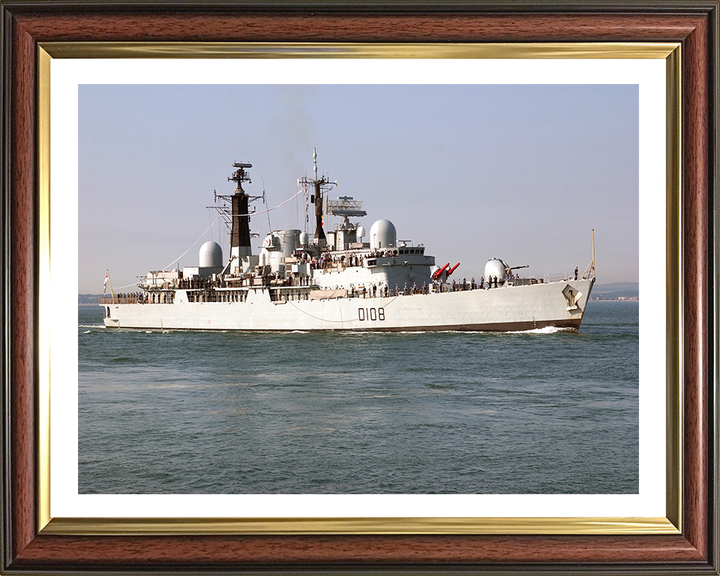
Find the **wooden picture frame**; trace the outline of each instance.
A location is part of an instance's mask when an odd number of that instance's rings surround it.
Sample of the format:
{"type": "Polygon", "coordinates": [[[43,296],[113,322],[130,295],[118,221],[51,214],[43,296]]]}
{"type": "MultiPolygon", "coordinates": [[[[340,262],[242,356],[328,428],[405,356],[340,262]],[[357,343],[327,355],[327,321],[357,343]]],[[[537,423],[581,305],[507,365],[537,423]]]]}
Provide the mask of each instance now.
{"type": "Polygon", "coordinates": [[[543,4],[462,2],[437,5],[418,3],[338,4],[164,2],[44,2],[2,1],[2,155],[3,417],[3,476],[2,571],[9,573],[179,571],[316,573],[421,572],[521,573],[542,572],[585,573],[719,573],[717,450],[717,131],[718,2],[601,3],[597,2],[543,4]],[[493,533],[472,534],[457,530],[428,533],[359,533],[235,534],[219,527],[208,532],[150,530],[143,534],[138,524],[98,535],[44,529],[40,456],[46,428],[38,416],[41,353],[38,344],[39,277],[43,272],[41,205],[48,160],[40,150],[42,94],[40,87],[43,43],[61,43],[68,54],[83,43],[139,42],[150,43],[302,42],[307,43],[568,43],[589,42],[678,43],[682,82],[679,149],[667,152],[682,157],[682,172],[668,175],[680,179],[681,201],[676,217],[682,254],[676,254],[687,282],[677,294],[680,303],[677,347],[682,437],[675,448],[681,469],[676,486],[679,530],[672,533],[524,534],[500,524],[493,533]]]}

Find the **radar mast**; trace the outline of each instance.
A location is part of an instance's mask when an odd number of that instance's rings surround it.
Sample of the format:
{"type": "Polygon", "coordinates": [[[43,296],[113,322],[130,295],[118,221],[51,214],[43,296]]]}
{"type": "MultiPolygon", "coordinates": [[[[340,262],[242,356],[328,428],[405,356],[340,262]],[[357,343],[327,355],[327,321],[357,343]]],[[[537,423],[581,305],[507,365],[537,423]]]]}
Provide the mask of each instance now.
{"type": "Polygon", "coordinates": [[[318,179],[317,158],[316,148],[313,148],[314,173],[312,180],[304,176],[298,180],[298,186],[302,185],[306,187],[310,184],[312,185],[314,192],[311,198],[311,203],[315,204],[316,227],[314,237],[314,243],[319,247],[324,247],[327,243],[325,233],[323,229],[323,194],[328,191],[334,186],[337,186],[337,181],[331,181],[324,175],[318,179]]]}
{"type": "Polygon", "coordinates": [[[252,251],[250,243],[252,235],[250,231],[249,222],[251,214],[249,208],[250,202],[261,199],[263,196],[250,196],[242,187],[244,182],[251,183],[251,178],[247,170],[253,166],[248,162],[233,162],[232,167],[236,169],[228,180],[236,183],[237,187],[233,195],[220,195],[215,192],[215,201],[221,199],[224,204],[212,206],[221,216],[226,224],[230,229],[231,245],[230,260],[238,260],[232,267],[233,270],[252,255],[252,251]]]}
{"type": "Polygon", "coordinates": [[[231,199],[232,205],[231,246],[231,253],[238,249],[238,257],[251,255],[250,239],[249,216],[249,206],[250,196],[242,189],[242,183],[245,182],[251,183],[250,175],[245,170],[251,168],[253,164],[240,162],[234,162],[232,166],[237,169],[228,180],[236,183],[237,187],[231,199]]]}

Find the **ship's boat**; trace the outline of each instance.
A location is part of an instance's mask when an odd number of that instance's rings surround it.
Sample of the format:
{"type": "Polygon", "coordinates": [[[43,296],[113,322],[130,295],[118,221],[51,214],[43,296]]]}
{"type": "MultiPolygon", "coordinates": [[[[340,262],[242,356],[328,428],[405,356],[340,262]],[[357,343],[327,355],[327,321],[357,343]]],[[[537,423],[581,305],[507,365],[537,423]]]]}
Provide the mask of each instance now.
{"type": "Polygon", "coordinates": [[[413,331],[517,331],[551,327],[579,330],[595,279],[594,248],[592,260],[584,271],[553,277],[522,277],[515,271],[528,266],[510,266],[498,257],[489,260],[479,281],[451,278],[460,264],[437,266],[433,256],[426,254],[424,246],[398,240],[395,225],[386,219],[377,220],[371,227],[366,241],[363,227],[349,219],[366,216],[361,202],[345,195],[331,201],[329,191],[338,184],[317,173],[317,156],[314,150],[314,177],[297,180],[301,191],[315,208],[315,237],[296,229],[271,231],[264,239],[259,254],[252,254],[249,204],[262,197],[248,195],[242,184],[249,181],[250,163],[236,162],[231,179],[238,186],[232,195],[216,197],[216,207],[230,229],[230,254],[226,261],[220,244],[208,241],[200,247],[198,265],[169,271],[150,271],[139,283],[136,294],[113,294],[99,299],[104,311],[104,326],[111,328],[291,331],[298,330],[413,331]],[[332,232],[324,233],[324,213],[344,219],[332,232]]]}

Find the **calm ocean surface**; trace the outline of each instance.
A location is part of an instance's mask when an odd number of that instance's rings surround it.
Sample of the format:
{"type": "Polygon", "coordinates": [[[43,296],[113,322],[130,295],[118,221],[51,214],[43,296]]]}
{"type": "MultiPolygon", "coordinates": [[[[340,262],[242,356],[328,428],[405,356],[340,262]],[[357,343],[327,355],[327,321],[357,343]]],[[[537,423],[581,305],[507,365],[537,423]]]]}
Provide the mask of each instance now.
{"type": "Polygon", "coordinates": [[[580,333],[546,330],[529,333],[438,333],[372,334],[350,333],[236,333],[104,330],[101,307],[79,307],[79,493],[404,493],[419,494],[434,493],[638,493],[638,302],[599,302],[589,305],[580,333]]]}

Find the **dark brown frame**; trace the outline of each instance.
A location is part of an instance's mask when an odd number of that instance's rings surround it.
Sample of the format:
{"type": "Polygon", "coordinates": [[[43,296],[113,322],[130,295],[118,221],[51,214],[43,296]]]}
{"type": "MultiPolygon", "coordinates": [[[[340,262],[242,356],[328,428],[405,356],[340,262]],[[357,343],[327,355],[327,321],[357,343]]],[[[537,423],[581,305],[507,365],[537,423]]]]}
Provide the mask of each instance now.
{"type": "Polygon", "coordinates": [[[2,571],[6,573],[201,571],[260,573],[431,573],[435,572],[504,573],[612,573],[719,574],[718,514],[717,283],[717,141],[718,1],[572,1],[538,5],[521,0],[513,2],[395,3],[327,3],[319,4],[175,1],[150,0],[146,2],[3,0],[2,5],[2,86],[2,159],[0,169],[2,192],[2,402],[2,571]],[[454,535],[150,536],[70,536],[38,534],[36,385],[38,377],[37,336],[38,303],[37,68],[37,42],[134,41],[335,42],[572,42],[624,41],[677,42],[682,43],[682,219],[683,267],[686,280],[683,298],[682,375],[684,388],[682,526],[681,535],[553,536],[454,535]]]}

